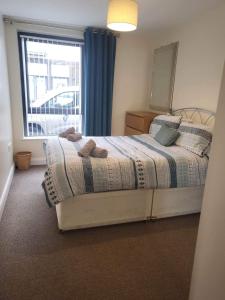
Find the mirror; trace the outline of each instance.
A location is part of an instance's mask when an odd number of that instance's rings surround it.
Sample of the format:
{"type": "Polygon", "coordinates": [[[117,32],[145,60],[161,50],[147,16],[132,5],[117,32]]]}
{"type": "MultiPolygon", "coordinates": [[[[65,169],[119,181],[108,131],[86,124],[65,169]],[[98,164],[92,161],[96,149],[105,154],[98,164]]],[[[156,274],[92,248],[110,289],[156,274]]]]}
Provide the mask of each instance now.
{"type": "Polygon", "coordinates": [[[175,75],[177,57],[178,47],[178,42],[163,46],[154,50],[153,61],[153,67],[151,87],[150,108],[152,110],[163,112],[170,112],[172,107],[173,94],[175,75]]]}

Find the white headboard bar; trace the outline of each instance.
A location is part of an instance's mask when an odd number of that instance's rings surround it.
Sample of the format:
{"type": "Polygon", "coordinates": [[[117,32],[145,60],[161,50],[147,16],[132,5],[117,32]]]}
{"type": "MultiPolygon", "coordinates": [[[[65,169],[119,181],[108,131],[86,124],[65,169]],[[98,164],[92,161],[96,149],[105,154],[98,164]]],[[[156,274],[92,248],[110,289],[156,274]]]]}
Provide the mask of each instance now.
{"type": "Polygon", "coordinates": [[[175,110],[171,113],[174,115],[181,116],[185,118],[190,119],[194,122],[192,123],[202,124],[208,126],[212,128],[214,127],[215,119],[215,113],[207,110],[206,109],[196,108],[190,107],[192,108],[184,108],[175,110]]]}

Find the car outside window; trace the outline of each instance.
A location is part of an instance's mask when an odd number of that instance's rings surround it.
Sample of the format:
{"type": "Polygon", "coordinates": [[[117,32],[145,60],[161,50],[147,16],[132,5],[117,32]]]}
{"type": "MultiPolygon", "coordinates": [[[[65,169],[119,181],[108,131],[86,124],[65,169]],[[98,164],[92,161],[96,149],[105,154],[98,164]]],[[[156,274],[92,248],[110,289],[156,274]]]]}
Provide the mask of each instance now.
{"type": "Polygon", "coordinates": [[[65,109],[70,108],[74,108],[75,104],[75,93],[73,92],[66,92],[62,93],[57,96],[52,98],[44,104],[43,103],[42,108],[50,108],[55,109],[60,108],[65,109]]]}

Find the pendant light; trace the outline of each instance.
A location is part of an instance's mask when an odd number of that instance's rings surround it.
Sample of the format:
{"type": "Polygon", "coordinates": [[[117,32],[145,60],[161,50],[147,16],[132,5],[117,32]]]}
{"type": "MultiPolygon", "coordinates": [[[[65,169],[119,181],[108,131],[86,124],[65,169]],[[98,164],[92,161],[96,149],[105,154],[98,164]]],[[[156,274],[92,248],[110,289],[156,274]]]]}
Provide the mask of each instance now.
{"type": "Polygon", "coordinates": [[[123,31],[123,32],[136,30],[137,26],[138,14],[138,6],[136,0],[109,0],[108,12],[107,23],[107,27],[112,30],[119,31],[123,31]]]}

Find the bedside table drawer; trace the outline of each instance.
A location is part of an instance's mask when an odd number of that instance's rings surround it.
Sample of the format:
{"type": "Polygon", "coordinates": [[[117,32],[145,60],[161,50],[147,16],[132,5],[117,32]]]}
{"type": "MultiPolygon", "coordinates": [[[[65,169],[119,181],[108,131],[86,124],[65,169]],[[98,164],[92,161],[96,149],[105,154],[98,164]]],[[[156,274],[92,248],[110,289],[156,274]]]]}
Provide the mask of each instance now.
{"type": "Polygon", "coordinates": [[[139,131],[128,126],[126,126],[125,129],[125,134],[126,136],[133,135],[139,135],[144,133],[140,131],[139,131]]]}
{"type": "Polygon", "coordinates": [[[126,111],[125,126],[125,131],[124,129],[125,135],[136,135],[140,134],[149,133],[149,128],[152,121],[157,114],[152,112],[138,111],[128,111],[127,113],[126,111]]]}
{"type": "Polygon", "coordinates": [[[135,130],[145,131],[145,122],[144,118],[134,115],[132,115],[128,113],[126,116],[126,126],[133,128],[135,128],[135,130]]]}

